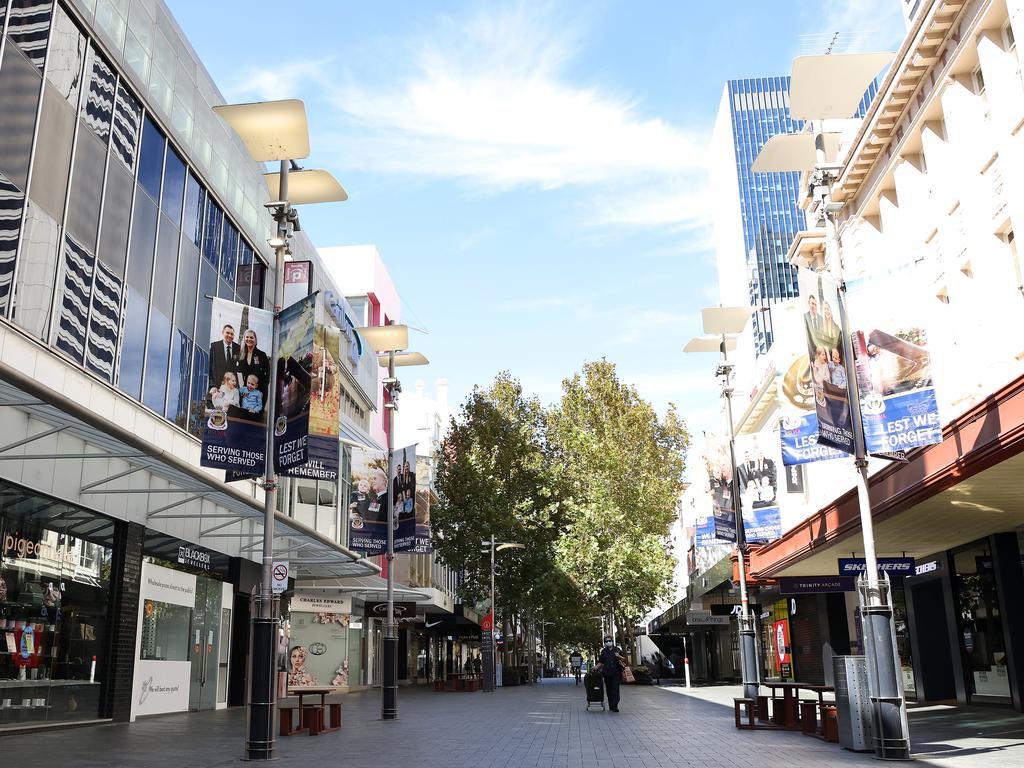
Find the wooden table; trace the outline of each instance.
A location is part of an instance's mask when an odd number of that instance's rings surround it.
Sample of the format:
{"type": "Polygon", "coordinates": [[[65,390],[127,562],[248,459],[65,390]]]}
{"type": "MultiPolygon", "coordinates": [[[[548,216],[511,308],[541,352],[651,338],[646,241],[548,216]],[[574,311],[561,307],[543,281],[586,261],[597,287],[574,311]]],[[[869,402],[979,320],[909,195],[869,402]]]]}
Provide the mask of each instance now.
{"type": "Polygon", "coordinates": [[[785,728],[793,730],[799,730],[800,726],[797,710],[800,689],[816,693],[818,697],[819,709],[823,701],[823,695],[827,692],[834,692],[833,686],[784,681],[774,681],[766,680],[762,684],[767,688],[771,689],[773,699],[777,698],[775,689],[781,689],[783,694],[783,702],[781,723],[779,722],[778,713],[773,713],[775,722],[785,728]]]}
{"type": "Polygon", "coordinates": [[[336,692],[333,686],[305,686],[289,689],[289,694],[298,696],[299,701],[300,727],[295,732],[308,729],[310,735],[314,736],[327,732],[339,730],[341,726],[340,704],[332,704],[329,724],[324,723],[324,711],[327,705],[325,699],[328,694],[336,692]],[[304,699],[308,696],[320,696],[319,704],[304,705],[304,699]]]}

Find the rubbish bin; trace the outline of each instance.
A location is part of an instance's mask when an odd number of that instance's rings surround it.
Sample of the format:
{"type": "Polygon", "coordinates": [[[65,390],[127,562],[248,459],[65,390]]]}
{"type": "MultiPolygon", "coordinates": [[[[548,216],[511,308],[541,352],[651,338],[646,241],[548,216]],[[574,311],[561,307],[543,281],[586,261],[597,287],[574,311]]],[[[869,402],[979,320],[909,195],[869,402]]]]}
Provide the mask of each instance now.
{"type": "Polygon", "coordinates": [[[839,742],[844,748],[854,751],[872,751],[872,717],[866,658],[862,656],[834,656],[833,661],[839,742]]]}

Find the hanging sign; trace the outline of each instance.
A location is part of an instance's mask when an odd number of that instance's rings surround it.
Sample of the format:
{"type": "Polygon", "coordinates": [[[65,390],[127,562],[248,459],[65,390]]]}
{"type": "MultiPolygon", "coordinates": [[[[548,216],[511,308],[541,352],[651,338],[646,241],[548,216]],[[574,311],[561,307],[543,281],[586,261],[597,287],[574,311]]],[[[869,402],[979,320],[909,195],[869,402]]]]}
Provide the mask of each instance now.
{"type": "Polygon", "coordinates": [[[279,316],[280,336],[277,361],[274,436],[275,454],[274,458],[275,470],[280,472],[306,464],[309,427],[313,361],[313,346],[316,294],[311,294],[281,312],[279,316]]]}
{"type": "Polygon", "coordinates": [[[272,590],[274,594],[280,594],[287,590],[290,572],[289,571],[289,565],[288,561],[273,561],[272,566],[272,590]]]}

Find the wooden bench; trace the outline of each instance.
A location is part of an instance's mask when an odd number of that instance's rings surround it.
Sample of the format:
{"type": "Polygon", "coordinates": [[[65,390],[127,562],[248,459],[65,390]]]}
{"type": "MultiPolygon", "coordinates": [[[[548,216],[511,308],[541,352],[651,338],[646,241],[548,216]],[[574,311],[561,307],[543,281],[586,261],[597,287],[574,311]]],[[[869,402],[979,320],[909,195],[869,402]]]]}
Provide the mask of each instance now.
{"type": "Polygon", "coordinates": [[[325,695],[323,707],[314,704],[304,703],[296,725],[295,713],[300,707],[299,697],[291,696],[277,701],[280,735],[284,737],[304,732],[314,735],[342,729],[342,713],[341,694],[333,693],[325,695]]]}
{"type": "Polygon", "coordinates": [[[734,707],[735,727],[738,729],[747,729],[752,730],[756,728],[755,719],[755,710],[757,706],[757,701],[752,698],[734,698],[734,707]],[[742,722],[742,718],[746,718],[747,722],[742,722]],[[743,708],[743,713],[740,712],[743,708]]]}

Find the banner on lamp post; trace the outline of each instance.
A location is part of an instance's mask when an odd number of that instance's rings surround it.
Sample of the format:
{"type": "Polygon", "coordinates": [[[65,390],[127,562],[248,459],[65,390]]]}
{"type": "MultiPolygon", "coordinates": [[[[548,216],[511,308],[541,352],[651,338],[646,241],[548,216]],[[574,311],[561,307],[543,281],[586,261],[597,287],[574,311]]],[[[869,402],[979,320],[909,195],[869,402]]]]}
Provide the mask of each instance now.
{"type": "Polygon", "coordinates": [[[732,481],[733,471],[728,442],[711,433],[705,433],[705,465],[708,478],[707,493],[711,502],[711,511],[710,519],[713,526],[715,541],[736,542],[736,523],[732,481]]]}
{"type": "Polygon", "coordinates": [[[355,446],[351,449],[349,515],[349,548],[364,552],[368,555],[379,555],[387,551],[387,535],[386,520],[389,482],[387,454],[382,451],[372,451],[362,447],[355,446]]]}
{"type": "Polygon", "coordinates": [[[925,277],[917,273],[917,263],[908,263],[890,270],[884,280],[862,279],[847,281],[854,346],[857,357],[857,383],[859,387],[866,451],[893,460],[899,460],[900,452],[942,441],[941,424],[933,378],[931,357],[924,320],[926,309],[907,301],[906,286],[921,284],[925,277]]]}
{"type": "Polygon", "coordinates": [[[845,453],[818,441],[818,421],[813,390],[805,324],[802,307],[806,305],[805,301],[795,299],[773,307],[774,342],[770,352],[774,357],[780,412],[780,436],[783,465],[790,466],[844,457],[845,453]]]}
{"type": "Polygon", "coordinates": [[[339,480],[340,447],[339,438],[339,425],[341,394],[341,386],[339,365],[340,355],[340,331],[336,327],[317,324],[314,330],[310,379],[311,384],[306,464],[287,469],[283,474],[335,483],[339,480]]]}
{"type": "Polygon", "coordinates": [[[275,471],[282,472],[306,464],[309,429],[313,360],[313,349],[316,294],[312,294],[283,310],[279,316],[280,336],[276,375],[276,414],[274,426],[275,471]]]}
{"type": "Polygon", "coordinates": [[[273,315],[269,311],[214,297],[209,334],[209,362],[204,404],[204,422],[200,466],[226,470],[228,480],[257,476],[265,473],[266,451],[266,418],[270,369],[270,359],[262,344],[269,345],[272,339],[273,315]]]}
{"type": "Polygon", "coordinates": [[[390,480],[393,497],[393,505],[394,547],[396,552],[415,550],[417,546],[416,527],[417,520],[416,505],[417,486],[416,443],[401,449],[394,450],[392,471],[390,480]]]}
{"type": "Polygon", "coordinates": [[[779,504],[778,470],[779,464],[777,456],[779,441],[774,432],[740,435],[735,438],[736,460],[745,538],[748,543],[766,543],[781,537],[781,518],[779,504]]]}
{"type": "Polygon", "coordinates": [[[818,422],[818,442],[852,455],[855,451],[853,429],[848,388],[848,381],[853,369],[851,362],[845,359],[843,338],[840,325],[838,289],[836,283],[825,275],[802,269],[798,272],[800,294],[805,304],[804,327],[809,363],[810,381],[814,407],[818,422]]]}

